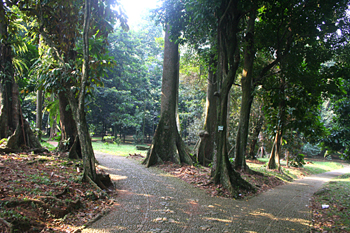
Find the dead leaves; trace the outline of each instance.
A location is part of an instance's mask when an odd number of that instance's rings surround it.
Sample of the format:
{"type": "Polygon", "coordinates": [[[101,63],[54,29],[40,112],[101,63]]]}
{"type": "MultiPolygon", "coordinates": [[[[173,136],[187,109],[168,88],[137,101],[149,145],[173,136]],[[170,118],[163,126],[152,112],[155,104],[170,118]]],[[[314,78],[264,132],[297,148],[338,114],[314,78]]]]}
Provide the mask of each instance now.
{"type": "MultiPolygon", "coordinates": [[[[0,164],[2,164],[2,169],[0,166],[0,196],[1,210],[0,217],[15,226],[17,221],[25,222],[27,224],[16,228],[21,232],[35,232],[40,231],[44,232],[51,231],[68,232],[86,223],[105,210],[111,208],[111,202],[106,197],[105,193],[101,193],[97,190],[93,189],[90,185],[81,182],[81,174],[77,172],[76,167],[81,161],[70,161],[63,157],[48,154],[40,156],[34,155],[30,153],[23,153],[19,154],[6,154],[0,155],[0,164]]],[[[4,232],[8,231],[7,227],[0,220],[0,232],[4,232]]]]}
{"type": "MultiPolygon", "coordinates": [[[[169,162],[165,162],[164,164],[159,166],[159,168],[168,173],[183,180],[188,183],[202,189],[206,190],[208,194],[212,196],[231,197],[228,191],[221,186],[223,185],[216,185],[211,182],[210,171],[211,173],[211,168],[199,166],[199,167],[183,164],[182,166],[169,162]]],[[[260,193],[274,187],[280,185],[285,183],[278,178],[271,176],[264,176],[260,174],[252,174],[240,172],[243,178],[258,188],[258,193],[260,193]]],[[[245,197],[253,195],[254,194],[246,192],[242,189],[241,191],[240,197],[244,198],[245,197]]]]}

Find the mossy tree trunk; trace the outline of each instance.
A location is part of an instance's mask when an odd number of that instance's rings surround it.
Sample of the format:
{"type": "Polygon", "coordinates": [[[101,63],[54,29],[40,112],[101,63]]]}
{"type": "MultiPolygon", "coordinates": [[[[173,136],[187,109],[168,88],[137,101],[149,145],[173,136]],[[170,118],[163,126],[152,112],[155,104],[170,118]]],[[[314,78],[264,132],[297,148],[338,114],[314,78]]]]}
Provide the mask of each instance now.
{"type": "Polygon", "coordinates": [[[143,162],[147,167],[166,161],[171,161],[178,164],[185,163],[192,164],[193,162],[188,149],[182,139],[178,131],[176,116],[178,95],[179,77],[179,61],[178,44],[170,41],[168,31],[165,31],[163,71],[161,103],[161,109],[160,120],[156,130],[150,150],[146,158],[143,162]]]}

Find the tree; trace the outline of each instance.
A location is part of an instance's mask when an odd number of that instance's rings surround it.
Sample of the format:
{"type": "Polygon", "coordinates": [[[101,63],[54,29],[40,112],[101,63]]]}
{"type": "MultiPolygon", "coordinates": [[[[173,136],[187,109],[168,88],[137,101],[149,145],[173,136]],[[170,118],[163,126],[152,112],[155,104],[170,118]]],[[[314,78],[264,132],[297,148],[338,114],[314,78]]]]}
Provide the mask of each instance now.
{"type": "Polygon", "coordinates": [[[253,68],[255,53],[256,53],[255,49],[254,38],[256,17],[257,13],[257,5],[250,13],[247,20],[247,28],[244,39],[245,44],[243,54],[243,70],[241,79],[242,95],[240,114],[238,129],[235,146],[235,169],[247,168],[245,160],[246,148],[247,143],[248,139],[249,121],[250,117],[250,111],[253,100],[253,88],[254,90],[253,81],[253,68]]]}
{"type": "Polygon", "coordinates": [[[91,12],[91,0],[85,0],[84,11],[83,38],[83,62],[82,73],[80,83],[80,91],[77,93],[70,91],[68,93],[68,99],[73,112],[73,116],[75,120],[77,129],[82,152],[83,157],[84,175],[85,180],[91,180],[95,182],[98,182],[95,165],[95,158],[88,129],[87,123],[86,123],[84,106],[85,102],[85,93],[88,80],[89,76],[89,32],[91,12]],[[78,99],[76,99],[76,95],[78,95],[78,99]]]}
{"type": "Polygon", "coordinates": [[[233,170],[228,158],[227,131],[227,114],[228,98],[230,90],[235,80],[240,60],[239,41],[238,37],[240,21],[244,13],[244,6],[241,1],[222,1],[218,7],[216,16],[218,20],[217,30],[218,62],[217,72],[218,90],[216,94],[218,98],[218,107],[217,111],[218,115],[217,120],[218,131],[217,135],[216,158],[216,168],[213,175],[213,179],[216,184],[223,184],[224,187],[227,188],[232,196],[237,197],[239,188],[250,190],[255,190],[248,182],[241,178],[240,174],[233,170]]]}
{"type": "Polygon", "coordinates": [[[210,46],[215,55],[217,65],[215,74],[217,79],[217,84],[215,92],[217,99],[217,116],[216,125],[218,128],[216,135],[216,152],[214,160],[212,173],[213,181],[217,184],[221,184],[228,189],[232,196],[238,197],[238,189],[241,188],[251,190],[255,189],[247,182],[241,178],[240,174],[233,170],[228,158],[228,152],[227,135],[228,131],[227,127],[228,99],[231,88],[235,80],[240,59],[239,38],[241,18],[245,15],[246,10],[250,9],[249,5],[239,1],[223,1],[219,2],[207,1],[186,1],[178,3],[181,9],[177,11],[183,15],[170,21],[168,21],[172,29],[177,29],[172,34],[178,37],[183,31],[183,38],[193,45],[194,47],[199,48],[204,44],[210,46]]]}
{"type": "Polygon", "coordinates": [[[103,74],[106,61],[102,60],[105,52],[105,47],[99,45],[105,44],[108,34],[112,29],[110,22],[118,18],[123,27],[127,27],[122,14],[117,14],[111,10],[111,1],[105,2],[86,0],[83,9],[80,4],[72,4],[63,0],[62,4],[75,16],[83,15],[82,40],[77,40],[81,27],[81,18],[78,17],[76,21],[71,21],[64,19],[65,24],[61,25],[63,29],[68,28],[63,34],[67,36],[60,37],[55,29],[49,30],[51,25],[47,22],[48,16],[52,14],[51,10],[56,9],[64,15],[64,13],[61,8],[49,7],[45,4],[41,5],[39,3],[38,11],[31,9],[30,12],[34,12],[38,17],[40,25],[40,33],[49,47],[52,55],[49,59],[52,59],[45,68],[49,71],[42,81],[44,86],[52,87],[56,84],[55,90],[64,93],[69,102],[69,107],[72,111],[82,152],[84,168],[84,179],[96,182],[103,187],[96,175],[95,160],[87,125],[85,117],[85,98],[86,94],[91,87],[91,83],[98,82],[103,74]],[[83,10],[84,14],[77,14],[83,10]],[[66,62],[65,57],[71,59],[66,62]],[[70,57],[69,53],[74,53],[70,57]]]}
{"type": "MultiPolygon", "coordinates": [[[[275,136],[274,143],[268,165],[270,169],[280,168],[279,164],[279,160],[281,153],[281,145],[283,134],[290,129],[297,130],[304,133],[305,136],[312,136],[317,132],[321,135],[322,127],[320,120],[317,116],[318,108],[321,102],[321,96],[324,96],[336,90],[337,83],[337,79],[333,77],[324,75],[321,71],[322,63],[329,61],[332,57],[334,52],[333,46],[338,42],[333,38],[338,28],[336,25],[341,26],[338,19],[342,19],[347,7],[347,1],[340,1],[336,6],[326,1],[312,2],[302,5],[287,1],[281,1],[280,6],[277,10],[287,9],[291,13],[283,15],[281,11],[278,15],[275,11],[267,11],[266,15],[272,14],[276,16],[285,18],[278,20],[286,24],[279,24],[281,27],[279,32],[285,31],[287,36],[286,42],[287,46],[283,49],[279,48],[282,42],[276,43],[276,49],[277,57],[281,57],[277,69],[277,74],[269,76],[275,81],[270,80],[263,84],[270,96],[269,101],[264,102],[270,106],[265,108],[267,114],[269,114],[268,121],[275,119],[273,129],[275,136]],[[274,114],[270,113],[273,108],[274,114]]],[[[284,36],[276,31],[276,37],[282,39],[284,36]]],[[[274,22],[277,26],[278,21],[274,22]]]]}
{"type": "Polygon", "coordinates": [[[328,150],[331,152],[336,152],[340,153],[342,158],[349,160],[350,158],[350,143],[349,139],[350,133],[350,124],[349,120],[350,108],[349,100],[350,94],[349,67],[349,44],[345,43],[338,47],[339,51],[332,62],[325,64],[323,68],[327,74],[339,79],[341,88],[339,93],[335,93],[326,100],[326,106],[324,111],[327,111],[329,120],[322,119],[328,131],[327,135],[319,140],[321,142],[323,149],[328,150]]]}
{"type": "Polygon", "coordinates": [[[193,161],[179,133],[176,121],[178,95],[179,79],[179,61],[178,44],[169,40],[169,26],[165,33],[163,71],[161,106],[161,111],[160,118],[149,153],[143,163],[148,167],[158,163],[162,163],[164,161],[171,161],[180,164],[184,162],[192,165],[193,161]]]}
{"type": "Polygon", "coordinates": [[[202,165],[207,166],[213,161],[214,147],[216,128],[216,98],[214,94],[216,90],[216,77],[214,73],[214,55],[212,54],[208,57],[205,50],[201,52],[189,48],[182,61],[182,67],[181,71],[184,79],[182,86],[183,92],[188,93],[190,102],[186,99],[181,101],[180,108],[184,103],[188,103],[182,110],[184,117],[180,115],[180,119],[185,118],[187,123],[181,130],[190,136],[190,143],[197,139],[199,135],[200,138],[193,149],[198,163],[202,165]],[[203,94],[206,88],[206,96],[203,94]],[[204,125],[203,122],[203,111],[204,113],[204,125]],[[205,107],[203,104],[205,99],[205,107]]]}
{"type": "Polygon", "coordinates": [[[7,141],[7,150],[19,150],[23,145],[27,148],[35,148],[41,150],[41,145],[31,130],[28,122],[24,118],[21,110],[19,96],[19,91],[18,86],[14,79],[15,69],[13,64],[14,60],[13,48],[17,46],[23,46],[23,44],[15,44],[18,28],[15,21],[18,16],[14,10],[14,6],[16,6],[17,2],[5,1],[1,1],[0,6],[0,83],[0,138],[5,138],[9,137],[7,141]]]}

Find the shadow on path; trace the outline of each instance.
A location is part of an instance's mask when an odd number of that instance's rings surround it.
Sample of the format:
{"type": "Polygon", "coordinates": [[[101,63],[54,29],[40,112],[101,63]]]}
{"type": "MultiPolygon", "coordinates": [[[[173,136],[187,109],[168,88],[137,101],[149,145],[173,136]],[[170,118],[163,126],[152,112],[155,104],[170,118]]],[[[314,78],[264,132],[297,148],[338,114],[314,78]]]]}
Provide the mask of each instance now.
{"type": "Polygon", "coordinates": [[[136,161],[122,157],[96,152],[96,157],[100,164],[117,184],[118,196],[113,210],[107,215],[99,220],[83,231],[84,233],[93,232],[99,233],[110,232],[169,232],[173,233],[182,232],[279,232],[309,232],[311,218],[310,211],[308,207],[309,201],[313,193],[320,189],[323,184],[333,178],[342,174],[350,172],[350,167],[297,180],[289,184],[277,187],[248,200],[240,201],[215,197],[211,197],[202,190],[193,187],[183,181],[166,174],[155,168],[146,168],[136,161]]]}

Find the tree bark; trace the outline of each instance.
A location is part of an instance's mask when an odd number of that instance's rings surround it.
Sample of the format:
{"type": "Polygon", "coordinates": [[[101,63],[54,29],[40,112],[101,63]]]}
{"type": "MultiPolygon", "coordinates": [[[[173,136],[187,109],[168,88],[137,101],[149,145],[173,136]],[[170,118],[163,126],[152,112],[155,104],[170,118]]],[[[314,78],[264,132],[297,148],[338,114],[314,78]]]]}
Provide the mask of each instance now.
{"type": "Polygon", "coordinates": [[[283,73],[282,72],[280,79],[280,96],[281,100],[278,107],[278,111],[277,126],[275,138],[273,146],[271,152],[269,160],[268,165],[267,164],[268,169],[276,169],[281,170],[280,161],[281,153],[282,141],[282,137],[284,132],[285,118],[285,78],[283,73]]]}
{"type": "Polygon", "coordinates": [[[147,167],[166,161],[171,161],[178,164],[185,163],[192,164],[193,161],[189,153],[189,149],[187,148],[180,135],[178,130],[176,117],[177,109],[179,78],[179,59],[178,46],[176,43],[169,41],[169,33],[167,29],[165,33],[164,55],[163,68],[162,93],[161,98],[161,111],[160,120],[156,130],[150,150],[146,158],[143,162],[147,167]]]}
{"type": "Polygon", "coordinates": [[[37,94],[36,109],[36,127],[38,131],[38,137],[39,141],[41,140],[42,132],[42,117],[43,99],[43,94],[42,90],[37,90],[37,94]]]}
{"type": "Polygon", "coordinates": [[[74,159],[82,158],[80,144],[77,129],[76,124],[74,120],[72,111],[70,106],[69,105],[69,101],[67,98],[68,93],[62,91],[58,93],[59,102],[60,120],[61,135],[61,139],[59,143],[59,151],[64,152],[69,151],[69,158],[74,159]],[[74,144],[74,149],[73,147],[74,144]]]}
{"type": "Polygon", "coordinates": [[[260,134],[263,123],[263,119],[262,106],[260,106],[260,110],[258,113],[258,118],[257,118],[253,132],[252,139],[250,144],[249,157],[251,159],[256,159],[256,154],[255,149],[259,138],[259,134],[260,134]]]}
{"type": "Polygon", "coordinates": [[[207,89],[206,108],[206,112],[204,125],[203,130],[205,131],[200,134],[200,138],[195,149],[195,153],[198,161],[201,165],[206,166],[213,161],[214,149],[215,149],[216,131],[217,103],[217,99],[214,95],[217,89],[216,87],[217,83],[216,76],[211,68],[214,64],[214,60],[212,57],[209,63],[208,80],[207,89]]]}
{"type": "Polygon", "coordinates": [[[268,169],[275,169],[279,170],[281,169],[280,160],[281,147],[282,135],[281,131],[277,131],[274,141],[270,156],[268,163],[268,169]]]}
{"type": "Polygon", "coordinates": [[[244,59],[242,77],[241,81],[242,89],[242,97],[240,115],[238,131],[236,138],[235,157],[235,169],[247,169],[246,161],[245,157],[248,138],[249,124],[250,115],[251,107],[253,99],[253,89],[254,89],[252,81],[254,59],[255,55],[254,36],[254,30],[256,15],[256,10],[253,10],[250,14],[248,21],[248,25],[246,34],[245,39],[246,44],[244,50],[244,59]]]}
{"type": "Polygon", "coordinates": [[[250,190],[254,190],[254,188],[240,176],[240,174],[233,170],[228,158],[227,139],[227,111],[228,95],[235,79],[240,57],[238,46],[237,33],[239,32],[240,14],[241,14],[238,10],[238,1],[222,1],[218,16],[220,16],[218,27],[218,66],[217,70],[218,88],[216,95],[218,97],[217,122],[218,130],[216,148],[216,165],[213,171],[213,181],[217,184],[222,184],[230,193],[234,197],[238,197],[238,192],[239,188],[250,190]]]}
{"type": "Polygon", "coordinates": [[[95,182],[98,182],[96,172],[94,151],[93,150],[87,124],[86,122],[84,106],[85,90],[89,75],[89,26],[91,10],[91,0],[85,0],[84,16],[83,37],[83,59],[84,57],[82,72],[82,76],[80,82],[80,90],[78,95],[78,99],[75,98],[75,94],[71,91],[68,92],[68,99],[71,107],[73,111],[73,116],[76,123],[77,130],[81,147],[82,156],[83,158],[84,178],[86,180],[90,179],[95,182]]]}

